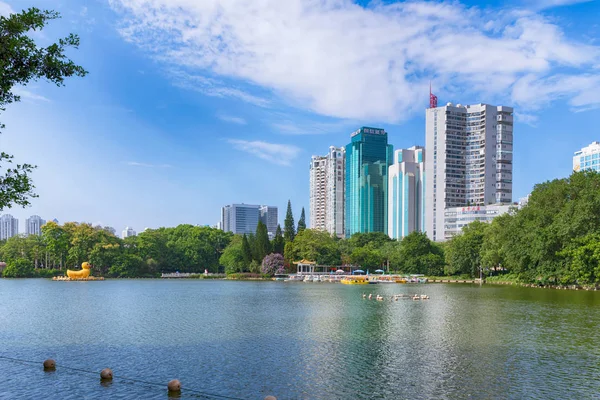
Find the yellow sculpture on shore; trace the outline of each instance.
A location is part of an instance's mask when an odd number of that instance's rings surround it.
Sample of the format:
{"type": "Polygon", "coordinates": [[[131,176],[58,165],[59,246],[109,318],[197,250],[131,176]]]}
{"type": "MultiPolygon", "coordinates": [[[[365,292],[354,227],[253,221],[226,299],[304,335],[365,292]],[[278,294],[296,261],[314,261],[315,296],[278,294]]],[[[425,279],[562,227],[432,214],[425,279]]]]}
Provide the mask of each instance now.
{"type": "Polygon", "coordinates": [[[83,262],[82,265],[82,270],[76,271],[67,269],[67,276],[71,279],[85,279],[89,278],[91,265],[87,262],[83,262]]]}

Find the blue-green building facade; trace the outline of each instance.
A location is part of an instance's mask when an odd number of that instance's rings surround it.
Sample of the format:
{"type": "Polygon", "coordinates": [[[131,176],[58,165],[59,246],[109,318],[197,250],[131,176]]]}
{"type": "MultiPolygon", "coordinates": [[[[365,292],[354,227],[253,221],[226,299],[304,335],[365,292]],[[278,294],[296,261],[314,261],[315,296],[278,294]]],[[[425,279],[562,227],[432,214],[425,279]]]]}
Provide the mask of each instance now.
{"type": "Polygon", "coordinates": [[[349,237],[355,233],[382,232],[387,233],[388,169],[393,159],[393,146],[388,144],[387,132],[382,129],[366,127],[362,127],[351,134],[351,141],[346,147],[346,195],[345,237],[349,237]]]}

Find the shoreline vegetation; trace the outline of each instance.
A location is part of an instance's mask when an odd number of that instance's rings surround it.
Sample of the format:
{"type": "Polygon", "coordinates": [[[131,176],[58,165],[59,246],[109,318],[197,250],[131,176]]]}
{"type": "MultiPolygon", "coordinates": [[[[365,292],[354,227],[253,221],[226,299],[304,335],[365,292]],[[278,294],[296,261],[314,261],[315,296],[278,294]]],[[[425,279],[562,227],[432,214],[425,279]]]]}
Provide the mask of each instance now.
{"type": "MultiPolygon", "coordinates": [[[[233,274],[211,274],[195,273],[188,276],[155,276],[133,277],[118,277],[106,278],[111,280],[130,279],[154,279],[199,280],[222,281],[275,281],[274,277],[267,274],[239,273],[233,274]]],[[[577,285],[579,284],[566,285],[543,283],[541,281],[534,283],[530,283],[522,281],[515,275],[508,274],[484,278],[482,283],[488,285],[511,285],[532,288],[540,288],[562,290],[571,290],[600,291],[600,285],[577,285]]],[[[461,275],[463,276],[437,276],[425,277],[428,283],[435,284],[445,283],[446,284],[481,284],[480,279],[461,275]]],[[[40,269],[34,276],[24,277],[19,278],[50,279],[57,277],[60,279],[52,279],[58,281],[67,280],[59,278],[64,277],[65,270],[44,270],[40,269]]],[[[105,277],[92,277],[94,281],[104,281],[105,277]]],[[[4,277],[8,279],[12,278],[4,277]]]]}
{"type": "Polygon", "coordinates": [[[92,263],[92,276],[111,278],[158,278],[164,273],[195,273],[199,279],[268,280],[276,274],[296,272],[296,260],[309,260],[335,271],[340,264],[373,272],[377,269],[400,275],[422,274],[433,280],[474,280],[481,277],[489,284],[512,284],[526,286],[596,290],[600,283],[600,173],[589,171],[574,173],[568,178],[554,180],[536,185],[526,206],[497,217],[489,224],[474,221],[464,227],[462,233],[443,243],[431,242],[424,233],[414,232],[399,241],[379,232],[359,233],[345,240],[334,237],[325,232],[305,228],[303,217],[295,227],[289,201],[283,230],[278,226],[274,239],[269,241],[266,226],[259,222],[255,235],[236,235],[213,228],[188,225],[146,230],[137,236],[120,239],[108,228],[70,222],[63,225],[49,222],[43,226],[41,235],[19,236],[0,242],[0,261],[6,262],[2,277],[50,277],[64,275],[66,268],[88,261],[92,263]]]}

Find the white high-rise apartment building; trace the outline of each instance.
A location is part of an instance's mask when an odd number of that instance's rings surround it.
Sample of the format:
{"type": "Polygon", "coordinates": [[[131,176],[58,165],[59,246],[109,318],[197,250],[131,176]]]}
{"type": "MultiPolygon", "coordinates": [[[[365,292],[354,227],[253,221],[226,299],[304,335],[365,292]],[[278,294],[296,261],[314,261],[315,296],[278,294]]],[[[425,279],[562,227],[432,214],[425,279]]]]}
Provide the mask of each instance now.
{"type": "Polygon", "coordinates": [[[336,148],[330,145],[327,161],[327,176],[326,174],[327,186],[326,219],[326,229],[329,233],[338,237],[343,238],[345,234],[345,173],[346,169],[345,162],[345,147],[336,148]]]}
{"type": "Polygon", "coordinates": [[[426,176],[426,231],[429,238],[436,241],[444,241],[452,235],[445,221],[446,208],[495,205],[496,204],[511,204],[512,197],[513,108],[483,104],[465,105],[449,103],[445,106],[426,109],[426,146],[428,154],[425,164],[426,176]]]}
{"type": "Polygon", "coordinates": [[[345,148],[330,146],[327,156],[315,156],[311,157],[310,172],[310,228],[323,230],[339,237],[344,237],[345,177],[345,148]]]}
{"type": "Polygon", "coordinates": [[[309,203],[310,223],[310,228],[318,230],[326,230],[326,212],[327,182],[326,178],[327,170],[327,156],[311,156],[310,173],[310,199],[309,203]]]}
{"type": "Polygon", "coordinates": [[[136,236],[136,231],[129,227],[126,227],[122,232],[122,238],[124,239],[128,237],[135,236],[136,236]]]}
{"type": "Polygon", "coordinates": [[[420,146],[414,146],[408,149],[396,150],[394,154],[394,163],[389,167],[388,178],[388,235],[393,239],[400,239],[415,231],[421,232],[425,230],[424,218],[425,170],[424,163],[425,159],[424,148],[420,146]]]}
{"type": "Polygon", "coordinates": [[[0,240],[5,240],[13,236],[17,236],[19,232],[18,225],[18,219],[13,217],[9,214],[5,214],[0,217],[0,240]]]}
{"type": "Polygon", "coordinates": [[[589,145],[576,152],[573,157],[573,171],[577,172],[585,170],[592,170],[600,172],[600,142],[594,141],[589,145]]]}
{"type": "Polygon", "coordinates": [[[43,226],[46,222],[45,220],[40,217],[36,215],[34,215],[26,219],[26,235],[41,235],[41,226],[43,226]]]}

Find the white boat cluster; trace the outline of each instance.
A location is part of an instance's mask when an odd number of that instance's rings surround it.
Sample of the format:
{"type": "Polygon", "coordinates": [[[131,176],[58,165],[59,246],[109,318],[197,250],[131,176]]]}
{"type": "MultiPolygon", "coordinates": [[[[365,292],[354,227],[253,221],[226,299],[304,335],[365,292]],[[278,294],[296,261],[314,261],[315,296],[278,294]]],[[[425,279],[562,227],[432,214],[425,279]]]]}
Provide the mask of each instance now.
{"type": "MultiPolygon", "coordinates": [[[[424,300],[429,300],[430,298],[428,295],[422,294],[421,295],[417,294],[412,295],[404,294],[397,294],[390,297],[390,301],[397,301],[400,299],[424,300]]],[[[385,300],[384,296],[378,294],[374,297],[372,293],[368,294],[364,293],[363,292],[362,297],[364,299],[372,300],[373,298],[377,301],[383,301],[385,300]]]]}
{"type": "Polygon", "coordinates": [[[336,282],[338,283],[345,277],[341,275],[291,275],[284,281],[292,281],[297,282],[301,281],[306,282],[336,282]]]}

